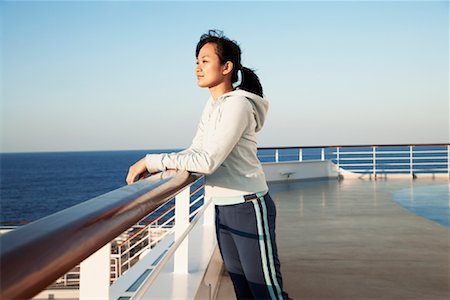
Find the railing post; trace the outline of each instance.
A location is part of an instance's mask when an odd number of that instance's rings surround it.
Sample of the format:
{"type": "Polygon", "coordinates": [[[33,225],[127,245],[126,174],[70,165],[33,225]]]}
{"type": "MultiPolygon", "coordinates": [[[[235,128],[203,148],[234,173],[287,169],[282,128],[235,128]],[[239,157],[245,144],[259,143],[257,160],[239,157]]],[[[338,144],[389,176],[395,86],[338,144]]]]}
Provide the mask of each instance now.
{"type": "Polygon", "coordinates": [[[279,149],[276,149],[275,152],[275,162],[279,162],[279,149]]]}
{"type": "Polygon", "coordinates": [[[411,144],[409,148],[410,154],[410,175],[413,175],[414,171],[413,173],[413,147],[411,144]]]}
{"type": "Polygon", "coordinates": [[[340,155],[339,151],[340,147],[336,147],[337,161],[337,167],[339,171],[340,165],[340,155]]]}
{"type": "Polygon", "coordinates": [[[376,179],[376,146],[372,146],[373,156],[373,174],[376,179]]]}
{"type": "Polygon", "coordinates": [[[112,259],[114,266],[114,281],[118,279],[116,278],[119,278],[118,269],[118,262],[117,257],[112,257],[112,259]]]}
{"type": "Polygon", "coordinates": [[[118,272],[119,276],[123,275],[122,274],[122,245],[118,243],[118,267],[119,265],[118,272]]]}
{"type": "Polygon", "coordinates": [[[151,227],[153,226],[149,225],[147,230],[148,232],[148,248],[150,251],[151,247],[150,246],[152,241],[152,237],[151,232],[152,234],[152,229],[151,227]]]}
{"type": "Polygon", "coordinates": [[[80,293],[79,300],[98,299],[109,299],[110,277],[110,265],[111,243],[108,243],[99,250],[83,261],[80,265],[80,293]]]}
{"type": "MultiPolygon", "coordinates": [[[[203,220],[203,225],[208,226],[214,226],[215,224],[215,206],[213,205],[209,205],[209,207],[207,207],[204,213],[203,220]]],[[[204,198],[204,205],[207,203],[206,198],[204,198]]]]}
{"type": "Polygon", "coordinates": [[[303,161],[303,153],[302,148],[299,148],[299,161],[303,161]]]}
{"type": "Polygon", "coordinates": [[[127,250],[126,248],[127,254],[127,269],[128,271],[131,267],[130,255],[131,251],[131,247],[130,240],[128,240],[127,243],[127,250]]]}
{"type": "Polygon", "coordinates": [[[447,148],[447,168],[449,179],[450,177],[450,145],[448,145],[447,148]]]}
{"type": "Polygon", "coordinates": [[[324,161],[325,159],[325,149],[323,146],[321,149],[321,160],[324,161]]]}
{"type": "MultiPolygon", "coordinates": [[[[175,242],[181,237],[189,225],[189,214],[190,194],[190,190],[189,185],[181,192],[175,197],[175,242]]],[[[184,274],[188,273],[188,237],[186,237],[174,254],[174,272],[184,274]]]]}

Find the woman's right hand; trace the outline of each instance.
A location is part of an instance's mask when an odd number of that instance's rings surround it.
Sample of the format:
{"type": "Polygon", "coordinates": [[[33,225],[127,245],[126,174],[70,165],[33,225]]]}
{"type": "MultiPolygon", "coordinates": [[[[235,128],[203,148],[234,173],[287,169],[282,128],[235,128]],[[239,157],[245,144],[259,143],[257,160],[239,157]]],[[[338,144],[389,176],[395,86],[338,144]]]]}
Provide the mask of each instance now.
{"type": "Polygon", "coordinates": [[[140,180],[146,177],[149,173],[147,170],[145,163],[145,159],[144,158],[138,161],[130,167],[126,178],[126,181],[128,185],[133,184],[137,177],[140,180]]]}

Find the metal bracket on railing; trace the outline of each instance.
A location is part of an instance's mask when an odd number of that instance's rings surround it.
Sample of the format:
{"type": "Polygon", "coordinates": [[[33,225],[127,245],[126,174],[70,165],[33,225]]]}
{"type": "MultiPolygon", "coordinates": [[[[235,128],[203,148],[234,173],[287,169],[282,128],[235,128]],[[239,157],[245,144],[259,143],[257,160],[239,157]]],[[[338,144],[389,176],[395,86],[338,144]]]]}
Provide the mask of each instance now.
{"type": "Polygon", "coordinates": [[[291,175],[295,174],[296,173],[291,171],[289,172],[284,172],[280,173],[280,175],[288,177],[286,178],[289,179],[291,175]]]}

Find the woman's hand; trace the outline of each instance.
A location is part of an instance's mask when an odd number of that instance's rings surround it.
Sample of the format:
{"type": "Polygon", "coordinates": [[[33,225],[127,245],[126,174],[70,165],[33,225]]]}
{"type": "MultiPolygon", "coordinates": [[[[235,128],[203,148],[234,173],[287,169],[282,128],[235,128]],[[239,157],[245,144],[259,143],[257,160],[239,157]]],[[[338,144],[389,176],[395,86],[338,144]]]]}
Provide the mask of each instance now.
{"type": "Polygon", "coordinates": [[[126,178],[126,181],[128,185],[132,184],[136,179],[136,178],[140,178],[138,179],[141,180],[146,177],[149,173],[146,167],[144,158],[143,158],[130,167],[126,178]]]}

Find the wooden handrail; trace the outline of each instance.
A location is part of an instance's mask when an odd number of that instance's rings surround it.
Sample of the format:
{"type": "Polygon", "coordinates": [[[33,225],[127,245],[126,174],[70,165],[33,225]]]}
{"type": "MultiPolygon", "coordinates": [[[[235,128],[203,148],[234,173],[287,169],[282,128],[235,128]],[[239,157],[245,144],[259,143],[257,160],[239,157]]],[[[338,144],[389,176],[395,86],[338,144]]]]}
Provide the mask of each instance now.
{"type": "Polygon", "coordinates": [[[201,175],[191,174],[185,171],[178,171],[170,170],[153,176],[129,186],[126,186],[38,220],[0,236],[0,284],[1,288],[0,299],[27,299],[33,297],[71,269],[126,230],[176,195],[180,190],[196,181],[201,175]]]}

